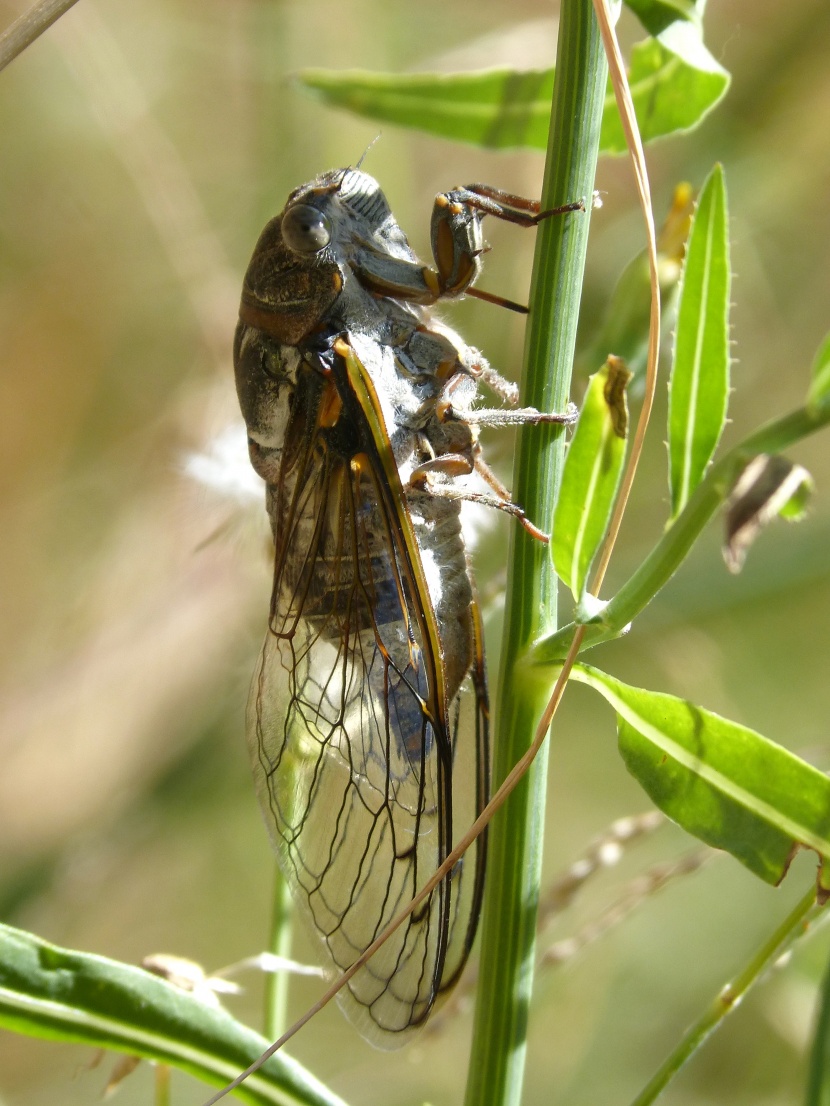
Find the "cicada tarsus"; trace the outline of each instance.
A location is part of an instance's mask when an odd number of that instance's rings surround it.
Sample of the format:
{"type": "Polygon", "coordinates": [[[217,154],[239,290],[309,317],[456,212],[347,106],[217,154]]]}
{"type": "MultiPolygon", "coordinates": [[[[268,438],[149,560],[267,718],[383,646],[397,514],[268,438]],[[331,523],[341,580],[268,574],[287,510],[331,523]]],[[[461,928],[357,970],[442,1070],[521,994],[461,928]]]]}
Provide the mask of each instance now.
{"type": "MultiPolygon", "coordinates": [[[[253,680],[248,709],[248,735],[260,802],[286,878],[301,911],[335,972],[346,970],[412,899],[484,806],[488,791],[488,705],[480,618],[459,516],[462,499],[478,499],[524,518],[481,458],[479,425],[570,420],[530,409],[474,407],[479,381],[488,384],[504,403],[515,404],[517,391],[429,310],[436,301],[468,292],[480,272],[483,215],[492,214],[527,226],[539,220],[538,205],[479,185],[438,195],[431,224],[435,270],[418,262],[375,179],[351,168],[326,173],[291,193],[283,212],[264,227],[245,277],[234,350],[237,390],[247,427],[251,462],[264,481],[275,546],[274,581],[267,635],[253,680]],[[465,477],[483,475],[490,491],[468,490],[465,477]]],[[[341,992],[341,1005],[365,1037],[381,1047],[398,1047],[459,977],[474,939],[482,897],[486,844],[483,836],[341,992]]]]}

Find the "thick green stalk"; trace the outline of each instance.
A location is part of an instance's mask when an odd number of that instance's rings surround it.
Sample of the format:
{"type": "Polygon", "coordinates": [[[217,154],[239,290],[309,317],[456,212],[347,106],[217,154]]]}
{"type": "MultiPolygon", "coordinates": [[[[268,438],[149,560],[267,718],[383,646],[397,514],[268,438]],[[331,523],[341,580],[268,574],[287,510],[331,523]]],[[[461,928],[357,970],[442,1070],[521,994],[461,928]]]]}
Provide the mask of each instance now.
{"type": "MultiPolygon", "coordinates": [[[[584,197],[587,211],[544,220],[538,233],[525,352],[523,401],[545,410],[563,410],[568,400],[607,70],[591,0],[563,0],[550,138],[542,200],[544,210],[584,197]]],[[[546,759],[544,752],[492,823],[474,1037],[466,1100],[467,1106],[504,1106],[521,1100],[528,1010],[532,984],[544,814],[546,759]]],[[[556,627],[556,583],[548,549],[517,527],[513,535],[494,762],[494,786],[498,785],[529,745],[546,700],[547,685],[539,679],[528,684],[526,668],[520,684],[514,665],[538,637],[556,627]]],[[[564,440],[561,430],[547,426],[524,431],[520,438],[514,474],[514,494],[535,524],[549,531],[564,458],[564,440]]]]}

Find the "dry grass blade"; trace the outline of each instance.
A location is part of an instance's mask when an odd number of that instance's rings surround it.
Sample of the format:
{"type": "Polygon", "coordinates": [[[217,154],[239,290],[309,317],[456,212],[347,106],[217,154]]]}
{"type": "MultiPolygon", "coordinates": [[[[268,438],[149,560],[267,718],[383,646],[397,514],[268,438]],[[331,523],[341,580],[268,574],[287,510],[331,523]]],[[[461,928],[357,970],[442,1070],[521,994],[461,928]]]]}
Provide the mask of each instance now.
{"type": "Polygon", "coordinates": [[[645,225],[651,290],[651,305],[645,393],[629,457],[607,535],[592,582],[591,590],[594,595],[599,592],[617,538],[640,458],[656,389],[659,352],[661,311],[656,234],[646,162],[624,65],[611,17],[607,0],[593,0],[609,64],[609,70],[630,153],[645,225]]]}
{"type": "Polygon", "coordinates": [[[0,36],[0,71],[23,52],[45,31],[58,19],[75,4],[77,0],[41,0],[18,18],[0,36]]]}
{"type": "Polygon", "coordinates": [[[637,908],[672,881],[680,877],[696,872],[717,854],[712,849],[700,848],[691,851],[677,860],[656,864],[630,882],[616,901],[597,918],[590,922],[574,935],[551,944],[542,955],[539,962],[539,967],[557,967],[571,959],[587,946],[603,936],[622,922],[637,908]]]}

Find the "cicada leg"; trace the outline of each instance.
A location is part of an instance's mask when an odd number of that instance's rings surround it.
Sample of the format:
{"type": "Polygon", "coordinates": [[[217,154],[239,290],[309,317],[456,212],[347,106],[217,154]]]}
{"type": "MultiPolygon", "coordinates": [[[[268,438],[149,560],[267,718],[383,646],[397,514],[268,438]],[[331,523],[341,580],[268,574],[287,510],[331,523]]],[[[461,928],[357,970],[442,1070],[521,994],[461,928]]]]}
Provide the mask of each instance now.
{"type": "Polygon", "coordinates": [[[460,449],[435,450],[428,436],[422,436],[421,443],[423,461],[413,469],[408,487],[442,498],[474,502],[500,510],[516,518],[527,532],[537,540],[547,543],[550,537],[528,520],[523,509],[513,501],[510,493],[485,462],[477,434],[477,426],[529,425],[544,423],[570,424],[578,417],[575,405],[569,404],[564,413],[545,413],[531,407],[507,409],[477,409],[470,407],[476,381],[485,380],[492,389],[510,402],[516,403],[515,387],[482,361],[460,367],[446,382],[434,403],[434,416],[438,424],[462,423],[468,429],[466,444],[460,449]],[[490,494],[457,487],[453,482],[455,478],[466,476],[477,473],[490,489],[490,494]]]}
{"type": "Polygon", "coordinates": [[[561,425],[571,425],[577,420],[578,410],[575,404],[569,403],[564,412],[543,412],[533,407],[527,407],[511,409],[478,409],[467,411],[456,411],[450,402],[438,407],[438,417],[443,421],[455,420],[479,426],[499,427],[510,426],[535,425],[543,423],[549,423],[561,425]]]}
{"type": "Polygon", "coordinates": [[[473,288],[481,269],[481,255],[488,250],[481,229],[483,217],[490,215],[524,227],[532,227],[552,215],[584,210],[586,204],[581,200],[541,212],[539,203],[481,184],[472,184],[436,196],[431,222],[431,240],[436,269],[376,248],[370,240],[359,242],[350,263],[360,282],[373,293],[428,306],[442,299],[468,294],[522,313],[527,313],[526,307],[509,299],[473,288]]]}
{"type": "MultiPolygon", "coordinates": [[[[512,495],[484,459],[480,444],[476,441],[473,448],[474,469],[485,483],[491,488],[503,511],[507,509],[504,504],[512,504],[512,495]]],[[[545,544],[549,543],[550,536],[530,522],[522,508],[518,508],[516,515],[524,529],[533,537],[545,544]]]]}
{"type": "Polygon", "coordinates": [[[481,256],[488,248],[484,240],[481,227],[484,216],[490,215],[524,227],[532,227],[551,216],[585,209],[584,199],[541,212],[539,203],[483,184],[472,184],[437,195],[431,222],[431,243],[437,270],[436,277],[439,296],[450,297],[466,293],[526,313],[526,308],[509,300],[472,288],[481,271],[481,256]]]}
{"type": "Polygon", "coordinates": [[[431,458],[414,469],[409,480],[410,488],[427,493],[437,498],[471,502],[500,510],[516,518],[529,535],[545,544],[549,543],[549,537],[528,519],[523,509],[511,499],[508,491],[495,476],[480,456],[480,451],[474,446],[474,461],[463,454],[445,454],[431,458]],[[493,490],[494,494],[459,488],[450,483],[441,482],[441,478],[449,479],[469,475],[476,470],[493,490]],[[430,479],[437,476],[438,480],[430,479]]]}
{"type": "Polygon", "coordinates": [[[492,408],[472,408],[467,406],[469,377],[483,381],[494,391],[508,402],[515,403],[518,397],[516,386],[504,378],[488,365],[476,364],[454,374],[445,384],[436,402],[435,409],[436,416],[440,422],[461,421],[472,425],[498,427],[516,425],[533,425],[543,423],[569,425],[576,421],[578,412],[575,404],[569,403],[564,412],[542,412],[533,407],[492,408]],[[462,402],[454,404],[457,392],[462,402]]]}

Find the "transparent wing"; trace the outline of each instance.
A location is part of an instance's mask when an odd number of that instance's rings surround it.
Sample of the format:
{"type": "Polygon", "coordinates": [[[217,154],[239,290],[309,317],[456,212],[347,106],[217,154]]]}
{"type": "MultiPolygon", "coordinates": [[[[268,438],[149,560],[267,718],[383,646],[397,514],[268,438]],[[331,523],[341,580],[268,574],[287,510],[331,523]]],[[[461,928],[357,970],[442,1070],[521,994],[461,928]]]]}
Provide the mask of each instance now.
{"type": "MultiPolygon", "coordinates": [[[[322,394],[294,404],[295,418],[306,419],[306,426],[290,428],[287,438],[304,446],[286,451],[278,483],[270,492],[277,536],[276,569],[269,630],[254,678],[249,705],[248,731],[260,799],[286,876],[298,902],[336,970],[348,968],[424,884],[452,847],[453,801],[466,807],[457,824],[466,829],[483,794],[477,749],[486,723],[482,663],[477,662],[471,677],[476,695],[456,694],[449,705],[441,701],[440,655],[424,625],[422,606],[430,601],[412,570],[411,528],[400,488],[392,489],[377,457],[377,432],[353,405],[347,412],[349,434],[324,433],[343,397],[331,397],[332,380],[308,372],[303,385],[322,394]]],[[[438,994],[459,975],[474,934],[481,889],[482,855],[463,861],[342,991],[344,1010],[368,1039],[386,1048],[402,1044],[406,1030],[424,1021],[438,994]]]]}

